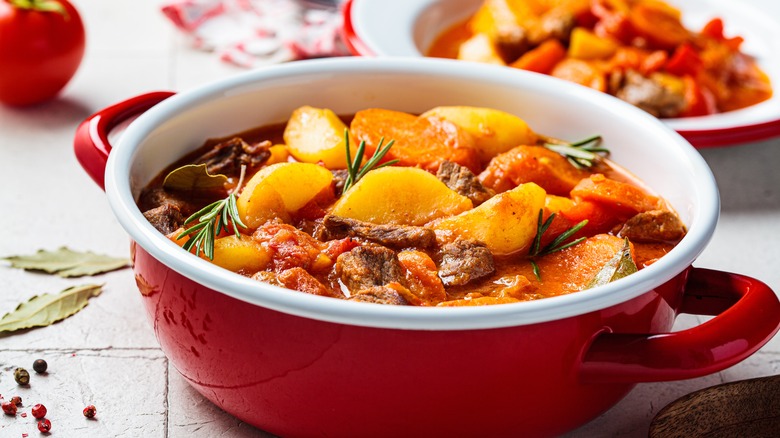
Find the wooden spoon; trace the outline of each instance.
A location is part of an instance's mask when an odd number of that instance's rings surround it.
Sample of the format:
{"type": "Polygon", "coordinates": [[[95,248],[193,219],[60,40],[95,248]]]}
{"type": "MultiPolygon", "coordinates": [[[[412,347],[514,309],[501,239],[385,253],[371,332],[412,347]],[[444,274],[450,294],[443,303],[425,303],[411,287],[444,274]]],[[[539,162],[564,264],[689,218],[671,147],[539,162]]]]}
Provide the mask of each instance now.
{"type": "Polygon", "coordinates": [[[700,437],[705,436],[714,438],[725,437],[780,437],[780,376],[764,377],[727,383],[703,389],[684,396],[665,406],[655,417],[650,426],[649,437],[654,438],[681,437],[700,437]]]}

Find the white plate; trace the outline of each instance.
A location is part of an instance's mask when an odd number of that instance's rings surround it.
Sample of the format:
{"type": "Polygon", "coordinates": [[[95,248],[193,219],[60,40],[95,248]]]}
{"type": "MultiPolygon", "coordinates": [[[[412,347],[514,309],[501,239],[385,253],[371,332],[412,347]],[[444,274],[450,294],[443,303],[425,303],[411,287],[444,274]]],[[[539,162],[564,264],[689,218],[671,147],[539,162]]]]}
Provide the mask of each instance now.
{"type": "MultiPolygon", "coordinates": [[[[464,20],[474,13],[483,0],[347,0],[344,9],[344,37],[352,53],[363,55],[421,57],[438,35],[455,24],[464,20]]],[[[684,23],[688,28],[699,29],[712,18],[719,17],[724,20],[726,35],[739,35],[745,39],[741,50],[755,57],[762,70],[767,73],[775,90],[780,86],[780,3],[776,0],[666,0],[671,4],[681,9],[684,23]]],[[[725,113],[696,117],[663,119],[666,124],[680,133],[696,147],[728,146],[780,136],[780,93],[775,92],[771,99],[749,107],[725,113]]]]}

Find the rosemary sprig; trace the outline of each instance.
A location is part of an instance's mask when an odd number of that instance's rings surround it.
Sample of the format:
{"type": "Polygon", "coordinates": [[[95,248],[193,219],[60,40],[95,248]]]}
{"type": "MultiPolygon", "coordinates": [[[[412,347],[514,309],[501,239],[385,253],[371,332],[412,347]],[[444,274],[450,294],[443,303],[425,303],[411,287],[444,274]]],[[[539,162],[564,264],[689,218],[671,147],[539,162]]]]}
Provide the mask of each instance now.
{"type": "Polygon", "coordinates": [[[532,265],[534,274],[539,281],[541,281],[541,276],[539,267],[535,260],[535,258],[554,253],[568,248],[578,244],[587,238],[581,237],[570,242],[564,243],[567,240],[581,229],[589,222],[585,219],[559,235],[551,242],[543,248],[541,248],[541,240],[543,235],[551,225],[556,215],[555,212],[551,214],[546,221],[543,221],[543,211],[541,208],[538,215],[537,231],[528,256],[532,265]]]}
{"type": "Polygon", "coordinates": [[[591,168],[595,162],[603,158],[597,153],[602,153],[609,154],[609,150],[605,148],[599,147],[602,139],[601,135],[595,135],[573,143],[568,143],[546,138],[543,146],[565,157],[574,166],[579,169],[584,169],[591,168]]]}
{"type": "Polygon", "coordinates": [[[190,235],[189,240],[183,244],[183,249],[190,251],[195,247],[195,255],[202,253],[212,261],[214,257],[214,246],[215,236],[224,230],[229,232],[231,224],[235,235],[240,238],[238,227],[247,228],[240,218],[236,203],[236,194],[242,185],[246,170],[246,166],[242,165],[238,184],[232,192],[224,199],[216,201],[204,207],[187,218],[183,225],[187,225],[196,221],[197,223],[181,232],[176,238],[178,240],[190,235]]]}
{"type": "Polygon", "coordinates": [[[342,193],[344,193],[370,170],[376,169],[398,163],[398,159],[391,160],[382,164],[378,164],[380,160],[384,157],[395,142],[394,140],[390,140],[387,144],[383,146],[384,137],[381,138],[377,147],[371,157],[362,168],[360,166],[362,162],[365,151],[365,141],[361,141],[356,152],[354,161],[351,156],[348,130],[345,130],[346,155],[348,175],[342,193]]]}

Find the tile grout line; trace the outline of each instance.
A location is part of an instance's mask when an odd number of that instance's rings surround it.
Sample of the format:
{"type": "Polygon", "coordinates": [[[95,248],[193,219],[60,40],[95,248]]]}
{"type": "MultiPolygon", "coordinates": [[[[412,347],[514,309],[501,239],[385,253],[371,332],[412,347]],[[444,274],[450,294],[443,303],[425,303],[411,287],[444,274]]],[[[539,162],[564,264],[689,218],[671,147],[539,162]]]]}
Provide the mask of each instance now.
{"type": "Polygon", "coordinates": [[[169,400],[170,392],[170,366],[169,361],[166,356],[164,359],[165,367],[165,372],[164,405],[165,414],[164,419],[164,438],[168,438],[170,433],[169,424],[170,423],[169,416],[169,408],[170,404],[169,400]]]}

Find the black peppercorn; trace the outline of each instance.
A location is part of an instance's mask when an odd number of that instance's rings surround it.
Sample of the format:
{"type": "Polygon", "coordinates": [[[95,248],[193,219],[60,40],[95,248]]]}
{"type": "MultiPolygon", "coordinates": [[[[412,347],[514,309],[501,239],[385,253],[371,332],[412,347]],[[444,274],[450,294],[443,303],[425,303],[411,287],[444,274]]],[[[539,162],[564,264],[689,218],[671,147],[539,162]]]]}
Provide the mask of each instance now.
{"type": "Polygon", "coordinates": [[[48,365],[46,361],[42,359],[36,359],[33,364],[33,368],[36,373],[42,373],[46,372],[48,365]]]}
{"type": "Polygon", "coordinates": [[[23,368],[16,368],[14,372],[14,377],[17,384],[21,385],[25,385],[29,384],[30,378],[29,372],[23,368]]]}

